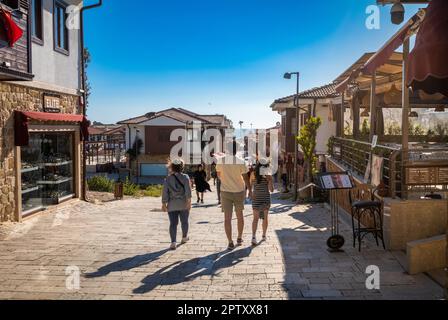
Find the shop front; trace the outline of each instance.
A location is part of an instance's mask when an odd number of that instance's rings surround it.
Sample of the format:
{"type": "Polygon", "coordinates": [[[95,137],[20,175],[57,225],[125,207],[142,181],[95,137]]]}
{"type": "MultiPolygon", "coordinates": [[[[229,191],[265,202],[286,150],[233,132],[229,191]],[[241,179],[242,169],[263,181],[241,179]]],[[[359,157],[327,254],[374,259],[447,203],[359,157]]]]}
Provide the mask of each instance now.
{"type": "Polygon", "coordinates": [[[79,95],[75,93],[48,91],[30,87],[0,82],[0,222],[10,221],[19,222],[23,219],[41,211],[69,200],[82,197],[83,179],[83,163],[82,159],[83,141],[88,139],[88,129],[89,123],[82,113],[82,106],[79,95]]]}
{"type": "Polygon", "coordinates": [[[81,152],[82,148],[81,143],[87,136],[88,123],[84,116],[76,115],[58,114],[34,112],[23,112],[15,111],[15,126],[16,166],[20,172],[17,176],[18,195],[17,212],[21,218],[74,198],[79,198],[81,194],[81,152]]]}

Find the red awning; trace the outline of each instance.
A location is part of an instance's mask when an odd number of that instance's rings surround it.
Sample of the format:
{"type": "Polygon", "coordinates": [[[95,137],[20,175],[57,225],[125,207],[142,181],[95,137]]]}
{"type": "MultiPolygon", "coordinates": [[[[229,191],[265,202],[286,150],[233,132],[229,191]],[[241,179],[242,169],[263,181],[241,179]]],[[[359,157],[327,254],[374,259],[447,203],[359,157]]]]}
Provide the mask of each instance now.
{"type": "Polygon", "coordinates": [[[418,90],[422,90],[429,94],[441,93],[448,97],[448,38],[447,34],[448,30],[448,0],[432,0],[428,7],[426,17],[417,35],[415,46],[409,57],[409,65],[407,83],[414,91],[418,90]]]}
{"type": "Polygon", "coordinates": [[[80,128],[81,140],[86,141],[89,136],[88,130],[90,123],[85,116],[80,115],[66,114],[47,113],[37,112],[25,112],[15,111],[15,146],[27,146],[29,143],[29,120],[63,122],[80,123],[80,128]]]}

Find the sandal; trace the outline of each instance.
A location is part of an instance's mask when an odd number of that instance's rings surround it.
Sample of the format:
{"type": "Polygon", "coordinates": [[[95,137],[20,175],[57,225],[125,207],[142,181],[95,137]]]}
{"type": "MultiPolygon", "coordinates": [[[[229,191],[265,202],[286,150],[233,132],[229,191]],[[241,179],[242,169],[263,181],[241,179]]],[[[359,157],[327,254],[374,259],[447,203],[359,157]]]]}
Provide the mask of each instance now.
{"type": "Polygon", "coordinates": [[[237,244],[238,246],[242,246],[244,241],[242,240],[244,239],[237,239],[237,244]]]}
{"type": "Polygon", "coordinates": [[[227,249],[230,251],[233,251],[235,248],[235,246],[233,242],[230,242],[227,249]]]}

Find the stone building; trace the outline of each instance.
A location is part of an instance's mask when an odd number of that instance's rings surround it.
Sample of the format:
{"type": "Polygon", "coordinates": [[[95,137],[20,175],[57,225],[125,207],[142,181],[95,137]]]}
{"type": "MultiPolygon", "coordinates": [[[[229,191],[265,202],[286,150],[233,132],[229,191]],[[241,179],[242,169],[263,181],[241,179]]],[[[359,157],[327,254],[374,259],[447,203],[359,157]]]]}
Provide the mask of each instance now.
{"type": "MultiPolygon", "coordinates": [[[[84,116],[83,91],[81,72],[81,35],[80,28],[70,28],[66,23],[70,5],[79,5],[81,1],[73,0],[63,2],[58,0],[21,0],[19,1],[4,1],[3,7],[11,13],[12,20],[23,30],[23,34],[13,46],[0,40],[0,221],[19,221],[30,215],[67,200],[82,197],[82,161],[83,139],[87,137],[88,122],[84,116]]],[[[0,35],[5,28],[4,22],[0,20],[0,35]]]]}

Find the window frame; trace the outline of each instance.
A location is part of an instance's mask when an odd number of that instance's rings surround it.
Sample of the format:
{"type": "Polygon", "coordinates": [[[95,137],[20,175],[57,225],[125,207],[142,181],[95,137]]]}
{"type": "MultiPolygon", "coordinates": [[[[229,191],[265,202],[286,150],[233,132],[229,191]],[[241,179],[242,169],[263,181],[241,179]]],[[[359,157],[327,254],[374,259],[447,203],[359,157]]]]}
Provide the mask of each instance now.
{"type": "Polygon", "coordinates": [[[44,18],[43,1],[45,0],[31,0],[30,2],[30,6],[32,21],[32,27],[31,25],[32,31],[32,41],[37,44],[43,46],[45,42],[44,29],[44,18]],[[40,38],[34,34],[36,19],[35,5],[36,1],[40,1],[40,11],[39,13],[40,21],[39,25],[41,34],[41,38],[40,38]]]}
{"type": "Polygon", "coordinates": [[[64,1],[58,0],[53,0],[53,35],[54,51],[55,51],[68,56],[70,55],[70,33],[65,23],[68,15],[67,16],[66,10],[68,6],[64,1]],[[64,28],[66,31],[66,48],[63,48],[58,45],[58,35],[61,26],[58,24],[59,20],[58,21],[59,12],[58,12],[61,7],[63,9],[64,17],[64,28]]]}

